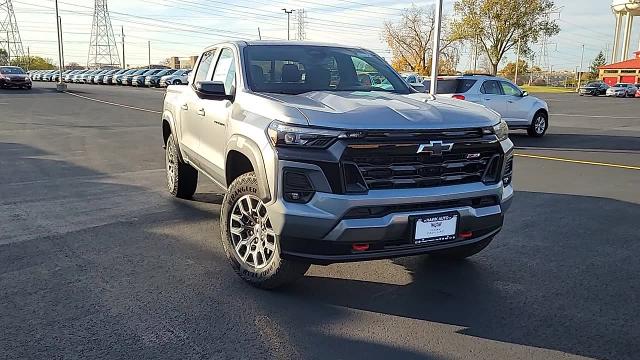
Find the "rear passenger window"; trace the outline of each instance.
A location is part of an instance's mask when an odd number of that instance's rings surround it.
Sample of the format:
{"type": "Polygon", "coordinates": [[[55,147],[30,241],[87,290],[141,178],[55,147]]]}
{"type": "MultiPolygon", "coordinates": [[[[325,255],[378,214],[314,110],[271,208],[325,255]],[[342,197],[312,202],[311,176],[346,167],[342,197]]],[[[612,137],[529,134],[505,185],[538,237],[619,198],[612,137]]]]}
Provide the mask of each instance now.
{"type": "Polygon", "coordinates": [[[484,82],[481,88],[481,93],[486,94],[501,95],[500,85],[498,81],[490,80],[484,82]]]}
{"type": "Polygon", "coordinates": [[[207,81],[207,75],[212,64],[216,50],[214,49],[203,53],[194,77],[194,85],[198,81],[207,81]]]}

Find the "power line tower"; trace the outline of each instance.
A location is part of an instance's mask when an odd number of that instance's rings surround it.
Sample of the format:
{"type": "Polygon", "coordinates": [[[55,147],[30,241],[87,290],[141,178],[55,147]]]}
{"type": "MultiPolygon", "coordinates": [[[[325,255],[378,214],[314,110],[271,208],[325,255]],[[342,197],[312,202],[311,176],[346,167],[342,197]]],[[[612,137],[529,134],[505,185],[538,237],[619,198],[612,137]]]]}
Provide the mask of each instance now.
{"type": "Polygon", "coordinates": [[[297,40],[305,40],[306,38],[305,27],[306,17],[306,13],[304,9],[300,9],[296,10],[297,21],[296,25],[297,31],[297,40]]]}
{"type": "Polygon", "coordinates": [[[97,68],[105,66],[120,66],[119,53],[117,49],[115,37],[112,26],[107,6],[107,0],[95,0],[95,5],[90,44],[87,66],[90,68],[97,68]]]}
{"type": "Polygon", "coordinates": [[[1,43],[0,48],[7,52],[7,62],[10,63],[10,58],[21,57],[25,55],[14,12],[12,2],[11,0],[0,0],[0,39],[1,43]]]}

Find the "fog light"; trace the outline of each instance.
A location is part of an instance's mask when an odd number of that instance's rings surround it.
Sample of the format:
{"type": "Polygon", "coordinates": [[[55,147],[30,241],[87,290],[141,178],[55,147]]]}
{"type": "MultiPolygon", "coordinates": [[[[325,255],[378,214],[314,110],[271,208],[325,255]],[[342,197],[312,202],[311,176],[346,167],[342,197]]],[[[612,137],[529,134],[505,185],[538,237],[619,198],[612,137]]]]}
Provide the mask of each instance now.
{"type": "Polygon", "coordinates": [[[369,249],[369,244],[353,244],[352,247],[353,251],[365,251],[369,249]]]}
{"type": "Polygon", "coordinates": [[[471,238],[473,235],[474,234],[470,231],[464,231],[466,232],[462,232],[458,235],[462,238],[465,239],[471,238]]]}

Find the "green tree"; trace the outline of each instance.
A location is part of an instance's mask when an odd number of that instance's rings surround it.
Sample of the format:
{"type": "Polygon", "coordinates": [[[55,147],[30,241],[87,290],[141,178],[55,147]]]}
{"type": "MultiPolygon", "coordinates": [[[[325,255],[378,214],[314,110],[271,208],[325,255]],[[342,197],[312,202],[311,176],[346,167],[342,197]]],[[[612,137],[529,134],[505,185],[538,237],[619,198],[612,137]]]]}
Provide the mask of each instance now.
{"type": "Polygon", "coordinates": [[[555,3],[551,0],[457,0],[454,5],[454,12],[458,15],[451,25],[453,38],[470,42],[477,42],[480,48],[489,60],[492,74],[496,74],[499,63],[507,52],[514,49],[520,41],[521,54],[527,54],[531,52],[529,45],[535,43],[544,36],[554,36],[561,30],[554,19],[550,15],[555,3]]]}
{"type": "Polygon", "coordinates": [[[12,59],[12,64],[26,68],[30,70],[51,70],[56,68],[51,59],[38,56],[32,56],[28,57],[24,56],[16,59],[12,59]]]}
{"type": "MultiPolygon", "coordinates": [[[[510,62],[498,73],[505,78],[514,79],[515,76],[516,62],[510,62]]],[[[524,59],[520,59],[518,63],[518,74],[521,81],[528,73],[529,69],[528,64],[524,59]]]]}
{"type": "Polygon", "coordinates": [[[8,58],[6,50],[2,49],[0,49],[0,65],[8,65],[8,58]]]}
{"type": "Polygon", "coordinates": [[[598,78],[599,74],[599,67],[607,64],[606,58],[603,52],[601,50],[599,53],[593,61],[590,67],[590,79],[594,79],[598,78]]]}

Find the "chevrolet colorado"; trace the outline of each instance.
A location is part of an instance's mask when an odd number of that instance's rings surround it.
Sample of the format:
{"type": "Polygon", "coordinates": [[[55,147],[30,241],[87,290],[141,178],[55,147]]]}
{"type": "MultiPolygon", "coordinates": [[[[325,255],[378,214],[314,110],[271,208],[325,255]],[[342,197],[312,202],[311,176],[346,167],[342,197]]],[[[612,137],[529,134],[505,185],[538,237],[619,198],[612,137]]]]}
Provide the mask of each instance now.
{"type": "Polygon", "coordinates": [[[496,112],[476,104],[415,92],[381,57],[365,49],[304,42],[237,41],[210,46],[201,54],[187,86],[168,86],[162,117],[168,191],[176,197],[189,198],[195,193],[200,172],[226,190],[220,213],[221,241],[230,264],[241,278],[260,288],[274,288],[300,278],[311,265],[425,254],[458,260],[475,254],[487,246],[502,227],[504,215],[512,200],[512,143],[508,137],[508,127],[496,112]]]}

